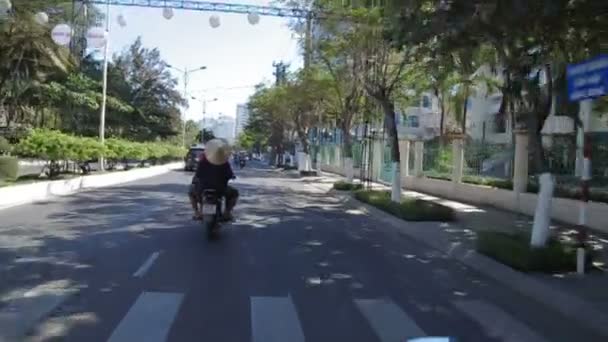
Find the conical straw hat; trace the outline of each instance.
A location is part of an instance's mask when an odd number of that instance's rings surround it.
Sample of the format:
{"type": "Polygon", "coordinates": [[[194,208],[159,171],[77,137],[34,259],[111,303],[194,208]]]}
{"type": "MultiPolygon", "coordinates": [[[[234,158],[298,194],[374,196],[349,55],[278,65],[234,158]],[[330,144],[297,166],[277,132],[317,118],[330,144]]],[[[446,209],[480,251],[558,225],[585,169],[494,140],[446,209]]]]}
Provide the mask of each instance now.
{"type": "Polygon", "coordinates": [[[205,148],[205,156],[208,161],[212,164],[217,165],[222,165],[229,161],[231,150],[230,146],[226,140],[222,139],[212,139],[206,143],[205,148]]]}

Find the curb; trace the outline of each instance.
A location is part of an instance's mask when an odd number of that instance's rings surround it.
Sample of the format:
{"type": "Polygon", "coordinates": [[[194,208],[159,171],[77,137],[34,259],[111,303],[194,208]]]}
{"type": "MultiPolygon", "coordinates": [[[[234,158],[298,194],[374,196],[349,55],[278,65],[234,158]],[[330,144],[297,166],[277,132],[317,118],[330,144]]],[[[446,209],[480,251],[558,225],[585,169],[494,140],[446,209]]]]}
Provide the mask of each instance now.
{"type": "Polygon", "coordinates": [[[114,172],[102,174],[80,176],[64,180],[44,181],[20,185],[16,185],[0,188],[0,210],[25,204],[49,200],[59,196],[64,196],[88,190],[93,189],[111,186],[157,176],[183,167],[183,162],[177,162],[163,165],[126,171],[114,172]]]}
{"type": "Polygon", "coordinates": [[[350,195],[335,193],[331,195],[345,198],[344,204],[354,209],[363,207],[368,215],[372,216],[390,225],[409,237],[445,254],[471,268],[509,287],[518,293],[537,301],[567,317],[575,320],[582,325],[600,334],[608,337],[608,315],[598,310],[586,301],[577,297],[544,284],[528,277],[526,275],[463,246],[459,243],[453,243],[446,239],[437,239],[435,235],[422,233],[407,226],[407,222],[386,213],[372,206],[357,200],[350,195]]]}

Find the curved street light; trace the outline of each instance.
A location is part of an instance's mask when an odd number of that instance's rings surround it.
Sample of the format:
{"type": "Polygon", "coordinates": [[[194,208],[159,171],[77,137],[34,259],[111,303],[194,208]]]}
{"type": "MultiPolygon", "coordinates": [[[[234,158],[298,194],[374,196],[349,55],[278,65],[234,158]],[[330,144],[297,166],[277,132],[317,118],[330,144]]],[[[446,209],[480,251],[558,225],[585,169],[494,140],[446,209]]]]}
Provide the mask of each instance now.
{"type": "MultiPolygon", "coordinates": [[[[177,68],[170,64],[166,64],[167,67],[175,70],[183,74],[184,84],[184,99],[188,102],[188,90],[189,74],[199,71],[206,70],[207,68],[206,66],[202,66],[197,68],[189,69],[183,69],[177,68]]],[[[186,131],[185,108],[182,117],[182,143],[183,147],[186,147],[185,135],[186,131]]]]}
{"type": "Polygon", "coordinates": [[[201,101],[202,105],[202,113],[203,129],[206,115],[207,104],[211,102],[217,102],[218,100],[218,98],[214,98],[209,100],[205,98],[203,99],[202,100],[196,97],[192,96],[191,99],[201,101]]]}

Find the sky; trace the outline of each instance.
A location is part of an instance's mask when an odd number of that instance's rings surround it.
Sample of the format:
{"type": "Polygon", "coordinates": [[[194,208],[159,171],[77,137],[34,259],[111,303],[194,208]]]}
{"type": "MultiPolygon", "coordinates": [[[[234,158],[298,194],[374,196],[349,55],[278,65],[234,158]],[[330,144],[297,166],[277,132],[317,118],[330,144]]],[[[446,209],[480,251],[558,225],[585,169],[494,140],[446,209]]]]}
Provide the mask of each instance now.
{"type": "MultiPolygon", "coordinates": [[[[190,105],[186,112],[186,119],[201,120],[203,115],[203,99],[207,99],[207,116],[215,116],[221,113],[235,117],[237,103],[245,103],[254,90],[253,86],[261,82],[273,80],[273,62],[283,61],[290,64],[292,70],[302,66],[302,59],[297,40],[287,25],[289,19],[273,17],[261,17],[258,25],[249,25],[246,14],[174,10],[174,17],[167,21],[162,15],[162,9],[131,7],[111,6],[110,48],[113,53],[120,52],[132,43],[140,35],[145,47],[159,49],[163,59],[173,66],[182,69],[192,69],[207,66],[206,70],[191,73],[189,79],[188,92],[190,96],[195,96],[199,100],[190,100],[190,105]],[[209,24],[209,19],[213,14],[220,17],[221,25],[217,28],[212,28],[209,24]],[[117,19],[121,14],[126,20],[127,26],[121,28],[117,19]]],[[[269,6],[269,0],[212,0],[218,2],[262,5],[269,6]]],[[[183,75],[175,70],[175,75],[181,81],[179,90],[183,92],[183,75]]]]}

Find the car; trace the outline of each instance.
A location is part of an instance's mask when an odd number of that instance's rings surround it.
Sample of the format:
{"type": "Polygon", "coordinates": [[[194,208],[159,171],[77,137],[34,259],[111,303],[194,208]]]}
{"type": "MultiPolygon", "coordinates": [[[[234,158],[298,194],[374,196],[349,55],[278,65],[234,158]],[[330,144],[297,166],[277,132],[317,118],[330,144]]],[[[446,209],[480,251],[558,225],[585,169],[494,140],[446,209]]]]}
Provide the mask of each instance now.
{"type": "Polygon", "coordinates": [[[184,159],[185,163],[185,171],[195,171],[199,161],[203,154],[205,150],[204,146],[200,145],[194,145],[189,148],[189,149],[184,159]]]}

